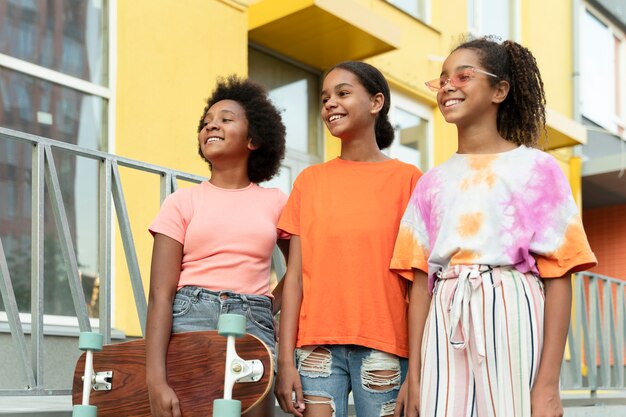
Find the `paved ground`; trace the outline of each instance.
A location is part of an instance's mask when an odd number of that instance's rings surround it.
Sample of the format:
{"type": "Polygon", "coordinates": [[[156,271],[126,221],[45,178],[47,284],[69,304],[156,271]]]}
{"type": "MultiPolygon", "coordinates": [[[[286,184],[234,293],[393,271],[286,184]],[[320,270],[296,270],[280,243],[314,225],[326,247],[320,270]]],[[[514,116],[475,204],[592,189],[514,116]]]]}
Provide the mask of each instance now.
{"type": "MultiPolygon", "coordinates": [[[[71,396],[40,397],[29,396],[11,397],[0,397],[0,416],[29,417],[71,417],[71,396]]],[[[564,394],[565,417],[626,417],[626,392],[601,392],[595,401],[599,403],[591,406],[588,393],[581,393],[569,392],[564,394]]],[[[290,417],[285,414],[277,407],[275,417],[290,417]]],[[[351,417],[356,415],[351,413],[351,417]]]]}

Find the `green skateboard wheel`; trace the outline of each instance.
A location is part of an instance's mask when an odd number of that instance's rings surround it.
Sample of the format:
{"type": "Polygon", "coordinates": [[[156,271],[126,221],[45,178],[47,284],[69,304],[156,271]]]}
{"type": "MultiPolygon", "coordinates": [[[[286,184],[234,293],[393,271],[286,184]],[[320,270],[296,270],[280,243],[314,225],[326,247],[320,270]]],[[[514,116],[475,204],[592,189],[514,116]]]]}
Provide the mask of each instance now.
{"type": "Polygon", "coordinates": [[[89,350],[98,351],[102,351],[103,341],[103,337],[100,333],[92,332],[81,332],[79,338],[79,349],[83,351],[89,350]]]}
{"type": "Polygon", "coordinates": [[[237,400],[231,400],[219,399],[214,401],[213,406],[213,417],[241,417],[241,402],[237,400]]]}
{"type": "Polygon", "coordinates": [[[218,334],[224,336],[228,336],[232,335],[238,337],[245,335],[246,321],[245,316],[236,314],[223,314],[219,316],[218,325],[218,334]]]}
{"type": "Polygon", "coordinates": [[[97,415],[97,407],[88,405],[74,405],[72,413],[72,417],[96,417],[97,415]]]}

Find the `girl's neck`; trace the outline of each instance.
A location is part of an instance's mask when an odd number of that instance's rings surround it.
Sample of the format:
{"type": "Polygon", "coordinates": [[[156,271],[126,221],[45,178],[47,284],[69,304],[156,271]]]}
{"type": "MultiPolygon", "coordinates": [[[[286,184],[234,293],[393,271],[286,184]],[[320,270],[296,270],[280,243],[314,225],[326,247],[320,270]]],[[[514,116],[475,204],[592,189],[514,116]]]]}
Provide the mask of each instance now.
{"type": "Polygon", "coordinates": [[[209,182],[217,187],[225,189],[241,189],[249,186],[251,182],[248,176],[247,165],[242,167],[221,168],[221,167],[213,165],[211,171],[211,176],[209,182]]]}
{"type": "Polygon", "coordinates": [[[457,153],[462,154],[488,154],[505,152],[517,148],[518,145],[503,138],[499,133],[494,124],[493,128],[486,129],[473,126],[465,128],[458,127],[458,148],[457,153]]]}
{"type": "Polygon", "coordinates": [[[386,155],[382,153],[378,146],[374,135],[358,138],[341,138],[341,152],[339,158],[348,161],[373,162],[378,162],[390,159],[386,155]]]}

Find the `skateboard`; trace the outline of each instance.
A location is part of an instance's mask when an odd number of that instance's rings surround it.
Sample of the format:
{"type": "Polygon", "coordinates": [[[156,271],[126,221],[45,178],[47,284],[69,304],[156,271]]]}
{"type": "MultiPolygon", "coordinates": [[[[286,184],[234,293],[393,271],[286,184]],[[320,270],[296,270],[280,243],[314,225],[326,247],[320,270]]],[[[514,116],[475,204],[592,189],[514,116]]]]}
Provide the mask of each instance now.
{"type": "MultiPolygon", "coordinates": [[[[198,331],[172,334],[167,355],[167,367],[168,383],[177,394],[183,416],[224,417],[238,416],[264,399],[272,387],[274,372],[272,355],[266,345],[253,335],[245,334],[245,316],[223,314],[217,331],[198,331]]],[[[102,336],[97,333],[80,333],[79,348],[85,351],[78,359],[73,378],[72,399],[74,406],[73,417],[140,416],[151,416],[146,379],[144,339],[102,346],[102,336]]]]}

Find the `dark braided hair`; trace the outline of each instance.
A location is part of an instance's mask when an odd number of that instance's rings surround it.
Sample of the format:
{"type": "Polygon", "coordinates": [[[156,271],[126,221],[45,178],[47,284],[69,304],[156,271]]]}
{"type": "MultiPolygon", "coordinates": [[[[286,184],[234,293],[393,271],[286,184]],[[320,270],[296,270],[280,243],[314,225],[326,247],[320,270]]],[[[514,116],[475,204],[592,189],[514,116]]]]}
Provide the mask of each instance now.
{"type": "Polygon", "coordinates": [[[391,100],[390,95],[390,90],[387,82],[383,75],[378,69],[371,65],[360,61],[345,61],[335,65],[326,72],[326,75],[334,69],[339,68],[346,70],[353,73],[371,96],[382,93],[384,97],[384,102],[375,122],[375,133],[377,145],[380,150],[384,149],[390,146],[394,139],[395,134],[394,129],[389,120],[388,114],[390,107],[391,100]]]}
{"type": "MultiPolygon", "coordinates": [[[[248,123],[248,134],[251,139],[251,143],[257,148],[250,153],[248,164],[248,176],[251,182],[258,183],[269,180],[279,172],[280,165],[285,153],[285,138],[286,130],[279,112],[268,97],[265,88],[251,81],[232,75],[225,79],[219,78],[215,89],[207,100],[207,104],[204,109],[198,125],[198,133],[204,128],[204,119],[210,107],[221,100],[234,100],[243,107],[248,123]]],[[[210,162],[205,158],[199,146],[198,151],[201,157],[211,166],[210,162]]]]}
{"type": "Polygon", "coordinates": [[[498,76],[498,79],[489,77],[490,84],[495,85],[503,79],[510,84],[510,89],[506,98],[499,106],[497,114],[497,129],[501,136],[507,140],[517,144],[532,147],[536,147],[542,131],[546,132],[545,125],[546,121],[545,106],[546,102],[543,83],[535,58],[527,48],[515,42],[508,40],[501,43],[497,43],[497,37],[487,36],[483,38],[468,40],[453,50],[470,49],[476,51],[482,64],[486,70],[498,76]]]}

